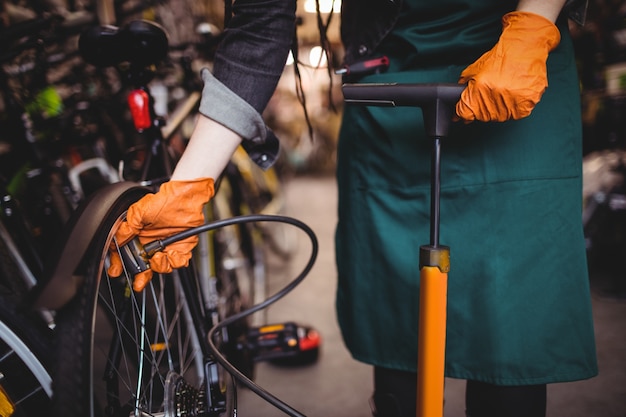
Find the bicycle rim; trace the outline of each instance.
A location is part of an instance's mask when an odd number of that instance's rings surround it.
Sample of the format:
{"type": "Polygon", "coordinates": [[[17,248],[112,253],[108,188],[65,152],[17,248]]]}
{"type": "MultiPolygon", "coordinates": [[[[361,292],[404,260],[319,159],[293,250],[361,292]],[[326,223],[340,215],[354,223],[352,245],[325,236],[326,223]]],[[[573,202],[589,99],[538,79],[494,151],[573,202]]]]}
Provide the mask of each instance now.
{"type": "MultiPolygon", "coordinates": [[[[248,308],[265,300],[267,296],[267,287],[265,255],[262,246],[262,237],[255,225],[251,224],[242,224],[223,227],[216,232],[216,239],[221,248],[220,258],[222,270],[229,272],[236,277],[236,285],[240,296],[241,304],[237,311],[230,311],[231,314],[248,308]]],[[[237,190],[233,180],[227,178],[223,178],[217,193],[213,200],[215,219],[224,219],[243,214],[251,214],[251,210],[241,198],[241,190],[237,190]]],[[[266,311],[261,311],[248,318],[250,325],[258,326],[264,324],[266,320],[266,311]]]]}
{"type": "Polygon", "coordinates": [[[186,390],[196,396],[201,390],[203,375],[203,356],[199,346],[199,336],[191,322],[191,317],[179,274],[156,275],[142,293],[132,292],[132,277],[123,275],[116,278],[107,277],[108,249],[129,205],[138,199],[138,195],[118,201],[102,228],[102,234],[96,241],[86,266],[86,274],[83,294],[59,319],[59,349],[57,409],[60,416],[120,416],[163,415],[169,406],[169,415],[174,415],[176,404],[171,404],[178,390],[186,390]]]}
{"type": "Polygon", "coordinates": [[[47,367],[50,358],[47,352],[52,344],[51,334],[47,334],[46,329],[40,326],[34,321],[18,312],[10,299],[0,295],[0,415],[10,415],[14,417],[20,417],[34,415],[49,407],[52,394],[52,386],[51,377],[47,367]]]}
{"type": "MultiPolygon", "coordinates": [[[[198,249],[194,256],[194,262],[200,271],[204,266],[205,272],[200,273],[201,282],[213,283],[213,290],[205,291],[206,299],[211,300],[210,292],[216,296],[209,307],[215,309],[216,317],[212,322],[212,326],[222,319],[241,312],[252,305],[254,293],[254,271],[249,258],[243,251],[240,235],[240,229],[236,226],[227,226],[206,234],[201,234],[198,249]],[[206,274],[208,278],[202,278],[206,274]]],[[[231,324],[222,333],[221,348],[232,364],[249,378],[254,379],[255,363],[250,351],[240,348],[246,345],[247,333],[251,325],[249,318],[245,317],[231,324]]],[[[225,210],[223,197],[224,193],[211,201],[207,218],[232,217],[232,212],[225,210]]]]}

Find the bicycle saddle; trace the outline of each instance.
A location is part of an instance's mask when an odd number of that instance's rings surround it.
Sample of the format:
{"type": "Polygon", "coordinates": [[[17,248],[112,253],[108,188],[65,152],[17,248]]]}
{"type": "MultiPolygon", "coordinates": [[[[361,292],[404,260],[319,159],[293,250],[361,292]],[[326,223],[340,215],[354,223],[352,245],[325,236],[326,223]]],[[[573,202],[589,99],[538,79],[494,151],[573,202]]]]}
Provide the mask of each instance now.
{"type": "Polygon", "coordinates": [[[88,29],[79,36],[79,51],[84,60],[93,65],[100,67],[114,66],[127,61],[132,65],[147,66],[155,64],[161,61],[166,57],[168,50],[168,38],[164,29],[156,23],[143,20],[135,20],[122,27],[108,25],[96,26],[88,29]]]}

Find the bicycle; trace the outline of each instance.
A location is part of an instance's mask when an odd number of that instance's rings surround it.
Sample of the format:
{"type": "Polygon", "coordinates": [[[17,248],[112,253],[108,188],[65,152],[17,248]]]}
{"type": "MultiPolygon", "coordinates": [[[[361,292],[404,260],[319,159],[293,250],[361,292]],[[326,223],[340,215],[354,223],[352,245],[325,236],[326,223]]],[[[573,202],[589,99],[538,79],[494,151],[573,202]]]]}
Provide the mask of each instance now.
{"type": "Polygon", "coordinates": [[[1,32],[0,62],[4,63],[1,74],[4,108],[8,126],[3,138],[9,146],[2,148],[3,167],[0,233],[0,293],[2,304],[0,308],[0,408],[5,412],[19,416],[32,414],[48,407],[52,392],[51,372],[53,357],[49,348],[55,343],[53,330],[56,325],[53,310],[39,309],[41,317],[30,312],[26,306],[39,289],[30,290],[46,281],[48,272],[45,259],[56,254],[52,240],[64,229],[72,211],[87,193],[81,182],[81,174],[94,168],[109,176],[104,182],[118,181],[103,158],[92,158],[70,167],[66,166],[49,142],[39,137],[43,132],[33,122],[33,117],[39,117],[38,112],[47,112],[43,118],[45,128],[62,115],[61,97],[47,81],[47,70],[53,65],[64,64],[67,58],[73,58],[72,52],[58,54],[57,43],[63,43],[76,29],[55,14],[15,25],[1,32]],[[16,80],[35,86],[32,90],[25,90],[16,80]]]}
{"type": "Polygon", "coordinates": [[[24,295],[27,289],[35,285],[43,270],[48,251],[69,218],[71,213],[87,192],[82,174],[92,168],[110,176],[110,166],[94,149],[102,145],[91,138],[73,136],[67,126],[73,124],[77,109],[66,105],[66,99],[60,91],[75,89],[75,84],[67,88],[62,87],[67,73],[72,73],[76,66],[74,51],[64,51],[65,44],[77,29],[60,29],[61,19],[55,15],[18,24],[0,34],[5,43],[0,51],[1,72],[0,81],[4,111],[2,118],[2,151],[0,155],[0,191],[2,195],[2,233],[6,257],[18,266],[19,274],[4,274],[3,278],[24,282],[20,295],[24,295]],[[51,82],[51,72],[57,79],[51,82]]]}
{"type": "MultiPolygon", "coordinates": [[[[238,311],[237,298],[224,287],[212,292],[213,297],[205,299],[193,266],[178,270],[168,276],[156,275],[142,294],[132,292],[132,275],[113,279],[106,275],[106,261],[116,228],[122,220],[126,207],[146,192],[143,188],[129,187],[108,211],[105,221],[99,225],[100,231],[85,259],[91,259],[85,267],[86,279],[79,296],[61,310],[59,318],[59,331],[69,331],[69,336],[59,335],[60,343],[67,339],[59,359],[65,358],[55,378],[55,384],[63,384],[69,397],[59,397],[64,415],[98,415],[95,408],[98,403],[113,415],[137,415],[144,413],[163,412],[167,415],[180,415],[184,412],[211,415],[219,415],[234,406],[224,395],[235,392],[225,386],[228,376],[221,372],[214,355],[225,350],[230,354],[247,340],[233,340],[233,326],[238,327],[241,319],[284,297],[284,291],[247,311],[238,311]],[[89,366],[85,369],[82,358],[89,358],[89,366]],[[84,409],[85,402],[92,406],[84,409]],[[103,381],[97,375],[106,376],[103,381]],[[131,386],[131,392],[123,391],[131,386]],[[218,321],[223,317],[229,321],[218,321]]],[[[268,344],[281,350],[296,350],[294,335],[284,335],[266,329],[258,339],[264,352],[268,353],[268,344]],[[276,334],[286,340],[277,340],[276,334]]],[[[267,216],[255,215],[215,222],[186,232],[183,237],[243,221],[259,221],[276,220],[267,216]]],[[[116,248],[135,272],[142,266],[143,256],[132,256],[132,248],[116,248]]],[[[234,358],[221,356],[228,372],[237,374],[246,383],[254,385],[236,366],[230,365],[234,358]]],[[[294,286],[308,273],[314,261],[316,249],[306,269],[294,286]]],[[[171,239],[162,241],[163,246],[171,243],[171,239]]],[[[250,352],[253,348],[244,346],[250,352]]]]}
{"type": "MultiPolygon", "coordinates": [[[[129,74],[142,82],[130,92],[145,100],[139,121],[147,122],[138,128],[152,137],[139,170],[143,176],[139,183],[121,182],[102,188],[78,208],[58,250],[57,263],[48,270],[48,277],[38,290],[35,305],[57,310],[57,348],[54,403],[57,414],[67,416],[97,415],[105,411],[111,415],[151,413],[200,412],[216,415],[224,411],[233,399],[226,398],[225,382],[228,378],[214,358],[209,346],[214,342],[243,375],[251,381],[254,361],[298,354],[299,328],[291,324],[251,328],[246,318],[284,295],[283,293],[256,304],[249,314],[242,314],[252,302],[235,267],[224,260],[235,260],[228,251],[232,239],[243,240],[249,222],[276,221],[290,222],[301,228],[307,227],[287,218],[256,215],[222,220],[205,229],[194,229],[208,245],[208,250],[195,252],[193,265],[166,276],[155,276],[146,290],[137,295],[131,290],[132,276],[111,279],[106,275],[107,257],[112,246],[122,254],[129,268],[142,266],[142,257],[129,256],[133,248],[116,246],[114,235],[128,207],[169,176],[169,152],[163,137],[163,127],[154,115],[149,90],[146,85],[150,78],[145,69],[161,58],[167,45],[160,27],[146,22],[134,22],[119,30],[142,46],[141,53],[114,55],[105,43],[114,35],[111,27],[95,29],[93,40],[101,53],[97,55],[106,65],[131,59],[129,74]],[[207,339],[210,328],[218,324],[224,316],[233,318],[219,333],[219,343],[207,339]],[[237,227],[236,236],[223,233],[227,226],[237,227]],[[102,41],[100,30],[109,38],[102,41]]],[[[218,193],[210,209],[220,210],[218,193]]],[[[228,199],[225,207],[237,210],[239,206],[228,199]]]]}
{"type": "MultiPolygon", "coordinates": [[[[0,342],[0,406],[3,415],[26,416],[35,414],[48,407],[52,393],[51,371],[52,355],[50,348],[54,342],[54,316],[50,310],[42,310],[37,314],[26,307],[31,289],[39,282],[43,269],[47,242],[62,226],[72,208],[65,188],[63,168],[55,163],[54,154],[45,154],[46,146],[36,141],[36,135],[40,133],[33,124],[33,119],[42,109],[32,105],[41,97],[54,98],[50,104],[58,103],[45,78],[47,68],[62,61],[52,60],[50,51],[44,49],[50,44],[66,39],[67,33],[55,34],[57,26],[65,23],[56,16],[39,17],[17,24],[1,32],[2,45],[0,49],[2,96],[5,113],[3,136],[2,158],[0,234],[0,342]],[[21,95],[17,81],[23,81],[22,77],[33,77],[31,95],[21,95]],[[20,200],[20,186],[28,187],[28,200],[20,200]],[[28,202],[37,203],[28,207],[28,202]]],[[[55,117],[57,109],[48,106],[48,117],[55,117]]]]}
{"type": "MultiPolygon", "coordinates": [[[[314,235],[307,231],[313,245],[311,258],[301,274],[289,285],[266,302],[222,319],[219,303],[203,300],[202,292],[197,289],[198,281],[191,279],[193,268],[179,270],[169,277],[156,276],[145,291],[138,295],[131,291],[132,276],[112,280],[106,276],[106,261],[117,224],[123,220],[123,210],[146,191],[132,187],[126,188],[109,213],[92,248],[97,256],[88,256],[87,274],[93,276],[82,289],[84,296],[73,301],[81,314],[72,316],[83,323],[83,328],[74,326],[73,340],[90,339],[81,348],[72,343],[73,352],[66,352],[66,357],[88,356],[91,360],[88,370],[79,365],[66,370],[68,379],[79,379],[88,386],[88,414],[93,415],[95,405],[99,404],[113,415],[137,415],[150,412],[166,415],[220,415],[225,412],[236,416],[236,386],[230,380],[229,374],[287,414],[298,417],[302,414],[257,386],[221,353],[230,344],[228,328],[244,317],[261,309],[282,297],[303,279],[314,261],[317,250],[314,235]],[[101,372],[108,377],[101,386],[96,386],[95,375],[101,372]],[[111,326],[110,332],[102,332],[102,321],[111,326]],[[123,376],[130,376],[126,384],[118,380],[123,376]],[[123,387],[132,387],[133,391],[122,393],[123,387]],[[109,312],[100,314],[93,313],[101,308],[109,312]],[[95,342],[105,338],[100,345],[95,342]]],[[[448,98],[434,112],[424,111],[437,119],[434,128],[433,186],[431,243],[419,257],[427,281],[446,279],[446,248],[438,244],[438,140],[447,132],[437,124],[452,114],[446,110],[450,100],[458,100],[461,86],[455,87],[442,93],[448,98]]],[[[237,222],[270,220],[266,216],[252,215],[217,222],[198,227],[143,247],[132,245],[117,249],[124,259],[127,270],[135,272],[145,269],[150,255],[177,240],[237,222]]],[[[443,372],[438,373],[441,357],[438,352],[439,340],[428,349],[423,349],[419,362],[429,364],[428,384],[419,384],[427,395],[417,396],[435,410],[444,403],[438,399],[439,384],[443,390],[443,372]],[[432,354],[437,360],[431,361],[432,354]]],[[[284,337],[287,347],[298,340],[287,334],[279,335],[268,330],[269,339],[259,338],[261,348],[270,341],[275,347],[279,338],[284,337]]],[[[423,320],[438,322],[441,311],[422,311],[423,320]]],[[[73,407],[85,401],[73,391],[73,407]]],[[[427,94],[428,100],[441,91],[430,89],[427,94]]],[[[436,284],[438,296],[446,296],[441,285],[436,284]]],[[[415,105],[415,97],[408,96],[408,105],[415,105]]],[[[429,339],[432,335],[427,332],[420,339],[429,339]]],[[[396,105],[402,105],[401,100],[395,100],[396,105]]],[[[73,410],[64,410],[71,415],[73,410]]]]}

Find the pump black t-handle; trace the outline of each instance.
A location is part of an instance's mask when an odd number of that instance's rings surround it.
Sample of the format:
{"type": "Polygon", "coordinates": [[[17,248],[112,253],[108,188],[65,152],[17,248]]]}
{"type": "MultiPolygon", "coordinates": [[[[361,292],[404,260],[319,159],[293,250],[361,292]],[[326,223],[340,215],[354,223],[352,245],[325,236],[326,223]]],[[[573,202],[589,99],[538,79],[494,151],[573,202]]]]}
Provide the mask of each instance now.
{"type": "Polygon", "coordinates": [[[399,106],[420,107],[422,111],[426,133],[432,140],[431,167],[430,236],[430,244],[421,246],[419,256],[420,278],[420,295],[419,318],[417,384],[417,417],[443,417],[447,290],[447,276],[450,266],[450,248],[439,244],[441,167],[441,140],[448,135],[450,126],[453,120],[454,108],[465,86],[457,84],[436,83],[432,84],[410,84],[385,83],[381,84],[343,84],[344,99],[346,103],[374,106],[394,107],[399,106]]]}

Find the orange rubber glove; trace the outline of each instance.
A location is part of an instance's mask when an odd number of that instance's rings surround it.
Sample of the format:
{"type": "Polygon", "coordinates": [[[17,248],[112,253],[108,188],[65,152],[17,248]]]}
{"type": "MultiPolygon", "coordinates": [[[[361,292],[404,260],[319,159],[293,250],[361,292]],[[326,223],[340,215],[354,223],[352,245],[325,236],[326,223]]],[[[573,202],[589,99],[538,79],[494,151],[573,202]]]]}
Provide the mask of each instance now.
{"type": "MultiPolygon", "coordinates": [[[[122,223],[115,236],[118,245],[123,246],[137,235],[142,245],[152,241],[165,238],[184,230],[204,224],[204,218],[203,207],[214,194],[214,180],[210,178],[202,178],[188,181],[170,181],[163,184],[157,193],[147,195],[129,207],[127,214],[126,221],[122,223]]],[[[150,269],[139,273],[135,276],[133,287],[135,291],[141,291],[151,279],[153,271],[160,273],[169,273],[174,269],[188,265],[192,249],[197,245],[198,237],[194,236],[167,246],[163,251],[155,253],[149,261],[150,269]]],[[[122,261],[113,243],[109,254],[111,263],[108,269],[109,276],[116,277],[121,275],[123,271],[122,261]]]]}
{"type": "Polygon", "coordinates": [[[533,13],[516,11],[506,14],[503,18],[503,31],[497,44],[461,73],[459,84],[468,84],[456,106],[456,114],[465,121],[503,121],[513,119],[520,119],[528,116],[539,101],[548,84],[546,64],[549,53],[560,43],[560,32],[552,22],[544,17],[533,13]]]}

